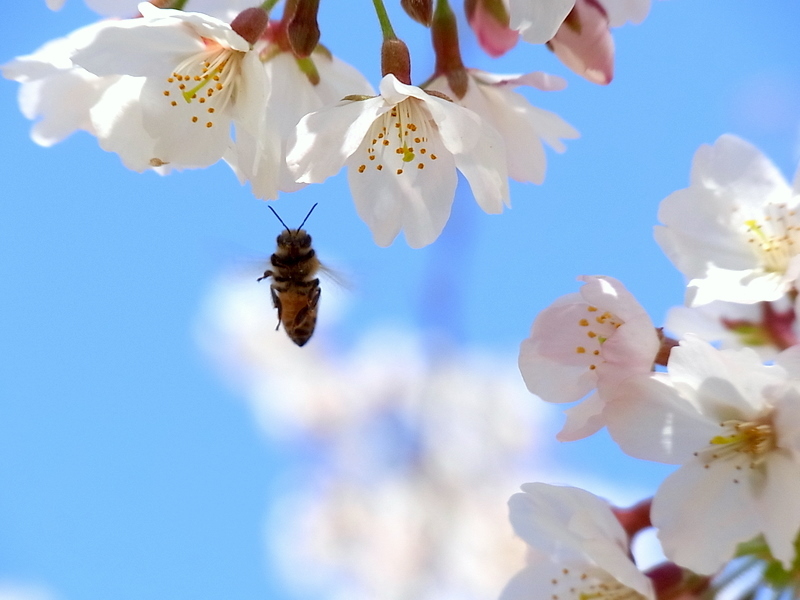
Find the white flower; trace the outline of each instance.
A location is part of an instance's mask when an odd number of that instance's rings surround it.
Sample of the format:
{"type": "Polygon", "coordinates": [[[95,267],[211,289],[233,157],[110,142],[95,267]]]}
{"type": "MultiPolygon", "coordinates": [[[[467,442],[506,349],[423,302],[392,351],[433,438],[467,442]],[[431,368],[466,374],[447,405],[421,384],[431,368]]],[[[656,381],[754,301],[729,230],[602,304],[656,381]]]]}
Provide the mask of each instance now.
{"type": "Polygon", "coordinates": [[[774,366],[764,366],[753,350],[719,350],[692,336],[671,351],[667,372],[627,379],[615,400],[619,409],[608,420],[609,431],[625,452],[634,457],[683,465],[663,482],[654,497],[651,516],[667,557],[680,565],[703,574],[712,574],[734,556],[737,545],[762,533],[773,555],[788,567],[795,558],[794,543],[800,528],[800,451],[800,347],[796,346],[779,355],[774,366]]]}
{"type": "Polygon", "coordinates": [[[501,596],[501,600],[521,600],[563,598],[626,598],[632,600],[654,600],[652,584],[630,559],[627,535],[606,502],[590,493],[577,488],[554,486],[541,483],[529,483],[522,486],[523,493],[514,494],[509,500],[510,518],[514,530],[530,547],[528,566],[511,580],[501,596]]]}
{"type": "Polygon", "coordinates": [[[20,82],[19,103],[22,113],[29,119],[40,119],[32,126],[31,137],[38,145],[49,146],[61,141],[78,129],[94,134],[95,130],[90,118],[90,110],[99,100],[106,89],[119,80],[118,76],[99,78],[72,63],[71,57],[77,48],[94,38],[98,31],[110,25],[111,21],[102,21],[79,29],[62,38],[50,41],[30,55],[21,56],[1,66],[3,77],[20,82]]]}
{"type": "MultiPolygon", "coordinates": [[[[543,90],[560,90],[567,85],[562,78],[538,72],[521,75],[497,75],[469,68],[467,93],[456,102],[478,114],[500,133],[505,143],[509,176],[518,181],[541,184],[544,179],[546,167],[545,143],[558,152],[562,152],[566,149],[561,139],[573,139],[579,137],[578,132],[555,113],[531,105],[526,98],[514,90],[524,84],[543,90]]],[[[440,76],[431,82],[425,89],[436,90],[456,99],[457,95],[452,91],[445,76],[440,76]]]]}
{"type": "Polygon", "coordinates": [[[655,328],[647,313],[625,287],[614,278],[601,276],[583,276],[578,279],[585,282],[580,292],[562,297],[540,313],[532,325],[530,337],[521,343],[518,366],[529,390],[548,402],[564,403],[579,400],[596,387],[598,392],[567,411],[567,422],[558,436],[560,440],[573,440],[591,435],[603,426],[608,413],[614,411],[614,395],[619,384],[626,378],[634,374],[650,372],[660,344],[655,328]]]}
{"type": "MultiPolygon", "coordinates": [[[[219,160],[231,144],[231,124],[248,140],[261,135],[267,95],[266,77],[258,57],[247,42],[226,23],[203,14],[159,9],[145,2],[138,7],[144,18],[120,21],[99,31],[93,40],[73,55],[73,61],[96,75],[103,76],[118,74],[144,78],[140,90],[101,111],[93,111],[92,118],[100,140],[115,149],[127,164],[139,165],[142,169],[155,162],[191,167],[205,167],[219,160]],[[118,121],[127,119],[129,111],[141,112],[142,132],[119,126],[118,121]]],[[[268,138],[259,145],[255,154],[264,153],[274,156],[274,172],[278,167],[277,143],[268,138]]]]}
{"type": "Polygon", "coordinates": [[[286,160],[301,183],[319,183],[348,165],[350,188],[359,214],[372,230],[376,243],[388,246],[402,229],[410,246],[417,248],[433,242],[441,232],[449,216],[457,181],[456,168],[464,174],[479,205],[488,213],[500,213],[508,198],[507,168],[503,141],[499,133],[474,113],[456,104],[428,94],[417,87],[400,83],[391,73],[381,80],[379,96],[365,99],[349,100],[306,116],[299,123],[286,160]]]}
{"type": "MultiPolygon", "coordinates": [[[[270,45],[261,52],[264,62],[270,93],[265,110],[272,116],[270,121],[264,120],[264,133],[258,137],[278,136],[281,146],[281,156],[278,188],[284,191],[294,191],[304,185],[296,182],[285,161],[288,140],[302,117],[327,105],[333,105],[349,94],[374,94],[374,90],[364,76],[355,68],[318,48],[311,56],[303,60],[306,66],[312,65],[319,80],[313,82],[311,77],[301,69],[301,64],[291,53],[280,51],[272,53],[277,46],[270,45]],[[269,132],[269,127],[273,122],[275,127],[269,132]]],[[[250,180],[254,194],[261,197],[264,186],[261,179],[265,174],[268,178],[266,189],[271,189],[273,175],[271,163],[263,164],[253,162],[248,148],[243,144],[237,144],[236,153],[232,152],[225,157],[241,180],[250,180]]]]}
{"type": "Polygon", "coordinates": [[[753,146],[733,135],[723,135],[712,146],[702,145],[695,154],[692,169],[690,187],[675,192],[662,201],[658,218],[664,225],[655,228],[656,240],[670,259],[689,281],[686,299],[688,304],[695,306],[718,300],[745,303],[776,300],[795,288],[800,269],[800,219],[796,213],[800,195],[800,177],[793,191],[775,166],[753,146]]]}

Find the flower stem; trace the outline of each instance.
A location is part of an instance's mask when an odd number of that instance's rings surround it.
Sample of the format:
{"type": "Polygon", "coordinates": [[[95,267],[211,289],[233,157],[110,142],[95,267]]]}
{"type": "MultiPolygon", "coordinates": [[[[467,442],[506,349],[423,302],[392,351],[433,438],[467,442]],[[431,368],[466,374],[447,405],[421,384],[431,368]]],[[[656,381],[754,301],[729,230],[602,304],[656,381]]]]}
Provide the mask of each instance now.
{"type": "Polygon", "coordinates": [[[188,0],[173,0],[172,2],[168,3],[167,7],[172,9],[175,10],[184,10],[186,4],[187,4],[188,0]]]}
{"type": "Polygon", "coordinates": [[[378,19],[380,23],[384,40],[393,40],[397,38],[392,27],[386,10],[382,0],[373,0],[373,2],[378,19]]]}
{"type": "Polygon", "coordinates": [[[279,0],[266,0],[261,4],[261,8],[268,12],[277,4],[279,0]]]}

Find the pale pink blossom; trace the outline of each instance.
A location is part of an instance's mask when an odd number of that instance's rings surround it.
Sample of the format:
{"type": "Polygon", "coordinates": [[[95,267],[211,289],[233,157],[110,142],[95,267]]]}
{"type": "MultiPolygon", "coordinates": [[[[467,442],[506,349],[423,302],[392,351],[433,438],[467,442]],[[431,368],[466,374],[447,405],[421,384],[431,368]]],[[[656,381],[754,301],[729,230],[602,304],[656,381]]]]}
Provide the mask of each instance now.
{"type": "Polygon", "coordinates": [[[567,412],[567,422],[557,437],[562,440],[573,440],[589,436],[604,426],[607,415],[617,410],[614,397],[619,384],[631,375],[650,372],[660,345],[658,335],[648,314],[618,280],[604,276],[583,276],[578,279],[585,282],[580,292],[561,297],[539,314],[532,325],[530,337],[521,343],[519,358],[519,368],[529,390],[547,402],[564,403],[579,400],[596,388],[597,392],[567,412]]]}

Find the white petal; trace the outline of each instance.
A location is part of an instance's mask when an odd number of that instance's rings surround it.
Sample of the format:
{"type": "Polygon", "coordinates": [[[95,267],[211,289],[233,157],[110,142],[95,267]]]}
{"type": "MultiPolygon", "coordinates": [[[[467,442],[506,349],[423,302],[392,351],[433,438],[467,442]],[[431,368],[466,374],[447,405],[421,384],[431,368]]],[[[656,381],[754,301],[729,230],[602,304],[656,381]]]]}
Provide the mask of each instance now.
{"type": "Polygon", "coordinates": [[[691,459],[694,452],[707,446],[711,438],[719,433],[717,423],[710,421],[701,415],[698,409],[680,395],[663,374],[632,376],[624,381],[615,395],[613,402],[607,404],[604,414],[608,431],[624,452],[637,458],[675,464],[680,464],[691,459]]]}
{"type": "Polygon", "coordinates": [[[484,211],[490,214],[498,214],[502,212],[503,206],[510,205],[505,145],[501,136],[491,125],[482,120],[479,128],[481,140],[470,149],[465,152],[454,154],[455,165],[464,175],[469,183],[475,200],[484,211]]]}
{"type": "Polygon", "coordinates": [[[201,39],[189,29],[184,26],[180,19],[159,19],[156,24],[144,19],[132,19],[117,21],[113,27],[106,27],[97,31],[93,41],[75,52],[72,58],[74,63],[99,76],[120,74],[136,76],[153,76],[165,79],[184,58],[203,51],[204,45],[201,39]]]}
{"type": "Polygon", "coordinates": [[[362,144],[366,135],[376,118],[392,108],[380,97],[359,101],[346,101],[336,107],[328,107],[304,117],[298,124],[288,143],[287,163],[298,180],[307,183],[320,183],[340,170],[346,161],[362,144]]]}
{"type": "Polygon", "coordinates": [[[172,162],[155,154],[155,140],[144,131],[143,118],[138,96],[144,84],[144,78],[120,77],[118,81],[109,87],[98,102],[91,108],[91,115],[98,141],[103,150],[117,153],[127,168],[139,172],[149,169],[153,158],[163,162],[172,162]]]}
{"type": "Polygon", "coordinates": [[[545,0],[541,1],[521,0],[509,0],[510,28],[518,30],[525,41],[534,44],[542,44],[552,39],[559,28],[575,4],[575,0],[545,0]]]}
{"type": "Polygon", "coordinates": [[[582,489],[566,486],[558,486],[541,483],[526,483],[521,486],[524,493],[513,494],[509,501],[509,518],[516,534],[532,547],[551,556],[554,561],[585,560],[587,555],[584,544],[587,539],[606,539],[610,545],[621,548],[627,544],[626,534],[612,513],[607,502],[582,489]]]}
{"type": "Polygon", "coordinates": [[[786,569],[790,570],[795,559],[795,541],[800,530],[800,502],[794,501],[800,497],[800,464],[787,452],[773,451],[765,462],[766,473],[765,478],[765,487],[755,499],[757,515],[762,521],[761,530],[773,556],[782,562],[786,569]]]}
{"type": "Polygon", "coordinates": [[[634,24],[640,24],[645,19],[649,12],[650,6],[650,0],[599,0],[608,15],[609,27],[618,27],[630,22],[634,24]]]}
{"type": "Polygon", "coordinates": [[[556,436],[559,441],[573,441],[589,437],[605,426],[605,420],[602,414],[607,403],[595,392],[579,403],[565,411],[566,421],[560,432],[556,436]]]}
{"type": "Polygon", "coordinates": [[[651,520],[659,530],[658,536],[662,544],[666,556],[677,564],[701,574],[709,575],[714,573],[733,557],[737,544],[750,539],[759,533],[758,515],[752,502],[747,495],[747,485],[735,483],[730,464],[713,465],[709,470],[694,459],[669,476],[661,485],[654,498],[651,513],[651,520]]]}
{"type": "Polygon", "coordinates": [[[427,154],[437,156],[436,160],[415,164],[424,166],[421,170],[413,164],[404,163],[398,155],[389,153],[372,161],[361,158],[368,155],[367,150],[372,141],[365,138],[362,145],[348,162],[348,180],[358,214],[371,229],[376,243],[381,246],[388,246],[402,228],[409,246],[419,248],[431,243],[439,236],[449,217],[457,182],[455,167],[452,157],[434,136],[428,139],[427,154]]]}

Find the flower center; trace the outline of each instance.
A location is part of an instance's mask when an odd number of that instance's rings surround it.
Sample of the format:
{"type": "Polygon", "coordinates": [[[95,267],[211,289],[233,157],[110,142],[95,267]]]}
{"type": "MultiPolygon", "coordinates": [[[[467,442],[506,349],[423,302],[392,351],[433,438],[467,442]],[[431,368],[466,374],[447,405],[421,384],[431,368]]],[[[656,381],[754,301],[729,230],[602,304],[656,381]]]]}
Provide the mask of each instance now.
{"type": "Polygon", "coordinates": [[[644,600],[645,596],[621,583],[606,572],[597,568],[572,570],[567,568],[562,569],[560,575],[551,579],[551,584],[554,586],[550,595],[551,600],[567,600],[572,598],[576,600],[644,600]]]}
{"type": "Polygon", "coordinates": [[[747,240],[759,260],[767,272],[783,273],[787,270],[789,262],[800,250],[800,227],[795,210],[791,209],[784,203],[778,204],[768,204],[765,208],[764,214],[758,218],[745,220],[744,225],[748,236],[747,240]]]}
{"type": "Polygon", "coordinates": [[[437,159],[436,154],[429,151],[427,145],[429,141],[429,119],[419,105],[419,100],[412,98],[406,98],[374,121],[367,135],[370,141],[367,147],[367,161],[358,167],[358,173],[364,173],[369,167],[380,171],[386,168],[398,175],[402,175],[412,169],[423,170],[429,160],[433,161],[437,159]]]}
{"type": "Polygon", "coordinates": [[[586,356],[589,360],[589,370],[595,370],[600,359],[602,345],[624,322],[613,314],[607,311],[601,313],[597,307],[587,305],[586,309],[587,313],[584,317],[579,318],[577,323],[580,329],[585,331],[585,338],[575,349],[576,354],[586,356]]]}
{"type": "Polygon", "coordinates": [[[207,48],[203,51],[188,58],[178,65],[167,80],[167,88],[162,92],[172,107],[177,108],[193,123],[210,128],[214,123],[214,115],[224,111],[231,99],[235,97],[235,86],[240,70],[240,62],[245,53],[221,46],[215,42],[206,40],[207,48]]]}
{"type": "Polygon", "coordinates": [[[733,462],[737,470],[747,467],[753,469],[762,464],[767,454],[776,448],[776,437],[773,425],[765,419],[757,421],[730,420],[720,423],[720,427],[724,430],[722,434],[715,436],[709,440],[710,446],[694,454],[706,463],[704,468],[709,468],[713,462],[733,462]]]}

